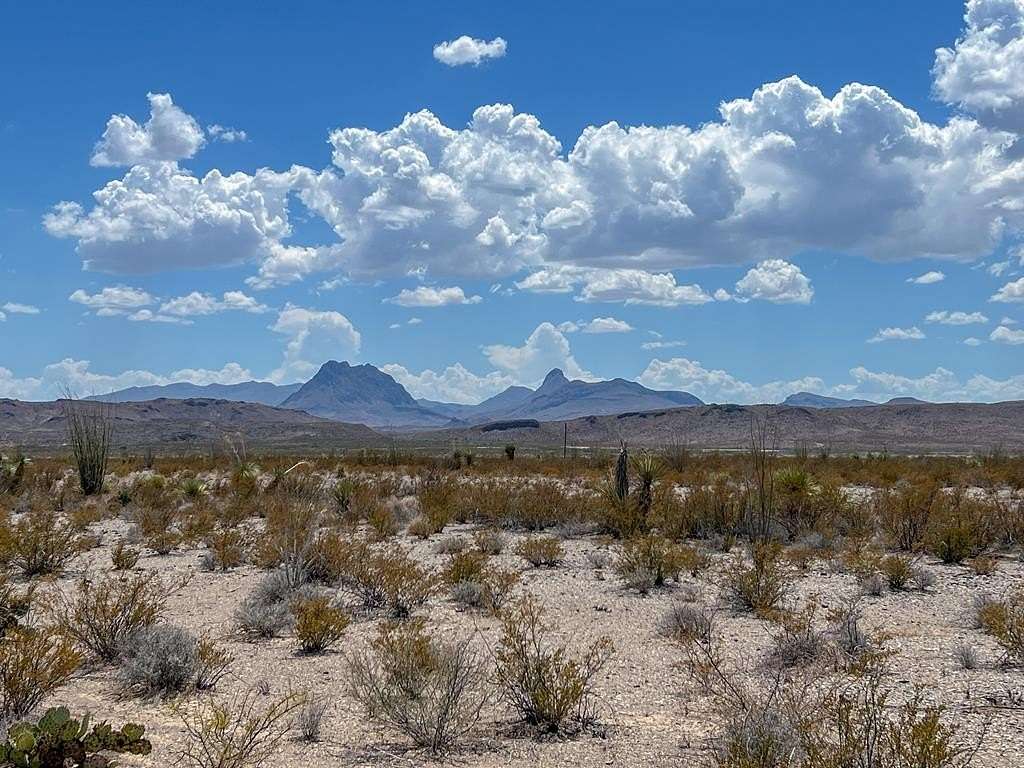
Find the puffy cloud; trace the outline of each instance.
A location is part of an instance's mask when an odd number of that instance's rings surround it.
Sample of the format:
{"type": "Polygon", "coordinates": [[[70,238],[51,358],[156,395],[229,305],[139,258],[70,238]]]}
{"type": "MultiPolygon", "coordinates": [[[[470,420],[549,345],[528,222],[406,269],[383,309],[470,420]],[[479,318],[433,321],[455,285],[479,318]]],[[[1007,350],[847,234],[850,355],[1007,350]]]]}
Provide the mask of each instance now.
{"type": "Polygon", "coordinates": [[[390,364],[381,366],[381,370],[389,374],[400,383],[415,397],[445,402],[468,404],[478,403],[500,392],[515,383],[514,377],[506,373],[492,372],[482,376],[473,373],[458,363],[439,372],[427,369],[416,375],[400,364],[390,364]]]}
{"type": "Polygon", "coordinates": [[[466,296],[463,289],[457,286],[440,288],[425,286],[419,286],[414,289],[403,289],[397,296],[384,300],[404,307],[438,307],[457,304],[473,304],[480,303],[483,299],[478,295],[466,296]]]}
{"type": "Polygon", "coordinates": [[[983,122],[1018,132],[1024,131],[1024,14],[1024,3],[1019,0],[967,0],[965,16],[965,32],[952,48],[938,48],[933,70],[935,92],[942,99],[978,116],[983,122]]]}
{"type": "Polygon", "coordinates": [[[213,140],[228,143],[245,142],[249,140],[246,131],[238,129],[222,126],[218,124],[212,124],[207,127],[207,132],[213,140]]]}
{"type": "Polygon", "coordinates": [[[1024,330],[1013,329],[1005,325],[1001,325],[992,331],[989,337],[990,341],[1013,345],[1019,345],[1024,344],[1024,330]]]}
{"type": "Polygon", "coordinates": [[[160,308],[160,312],[167,315],[178,317],[188,317],[209,315],[234,310],[257,314],[269,311],[268,307],[240,291],[230,291],[223,293],[220,299],[210,294],[194,291],[186,295],[173,298],[163,303],[160,308]]]}
{"type": "Polygon", "coordinates": [[[932,401],[998,401],[1024,398],[1024,375],[1010,377],[1004,380],[997,380],[978,373],[963,382],[950,370],[938,366],[933,372],[917,378],[885,372],[873,372],[860,365],[850,371],[857,396],[880,401],[896,396],[911,396],[932,401]]]}
{"type": "Polygon", "coordinates": [[[590,321],[581,325],[580,329],[583,333],[592,334],[621,333],[631,332],[635,329],[627,322],[613,317],[596,317],[590,321]]]}
{"type": "Polygon", "coordinates": [[[918,327],[914,326],[909,328],[893,327],[882,328],[872,337],[868,339],[868,343],[875,343],[893,340],[920,340],[925,338],[925,334],[918,327]]]}
{"type": "Polygon", "coordinates": [[[0,311],[0,322],[3,322],[7,320],[6,315],[4,312],[0,311]]]}
{"type": "Polygon", "coordinates": [[[668,360],[653,359],[637,380],[642,384],[654,389],[687,391],[708,402],[733,402],[746,403],[775,402],[796,391],[822,391],[826,385],[819,377],[807,377],[792,381],[777,381],[756,385],[737,378],[723,370],[706,369],[700,362],[681,357],[668,360]]]}
{"type": "Polygon", "coordinates": [[[287,262],[291,259],[314,260],[316,249],[299,248],[301,255],[279,241],[291,233],[286,200],[298,170],[280,174],[262,168],[254,174],[236,173],[225,176],[215,169],[199,179],[172,162],[133,166],[122,179],[110,181],[93,195],[96,204],[88,213],[78,202],[61,202],[44,216],[44,226],[51,235],[77,239],[77,249],[86,268],[119,273],[142,273],[171,269],[221,266],[254,260],[287,262]]]}
{"type": "Polygon", "coordinates": [[[186,381],[202,385],[213,383],[232,384],[254,379],[250,371],[235,362],[228,363],[218,370],[187,368],[173,371],[165,375],[158,374],[145,370],[128,370],[114,374],[108,374],[93,372],[89,361],[66,358],[58,362],[46,366],[39,377],[16,378],[8,369],[0,368],[0,397],[10,397],[32,400],[53,399],[68,391],[77,396],[100,394],[133,386],[163,385],[177,382],[186,381]]]}
{"type": "Polygon", "coordinates": [[[6,302],[2,307],[3,310],[12,314],[34,315],[39,314],[41,310],[36,306],[13,302],[6,302]]]}
{"type": "Polygon", "coordinates": [[[989,321],[988,317],[980,312],[973,312],[969,313],[961,311],[951,311],[943,310],[929,313],[926,317],[926,322],[957,326],[973,324],[983,324],[989,321]]]}
{"type": "Polygon", "coordinates": [[[581,367],[572,355],[569,342],[563,333],[550,322],[542,322],[531,334],[522,346],[490,345],[482,349],[492,365],[514,377],[517,383],[531,385],[538,383],[552,368],[560,368],[569,378],[592,379],[592,375],[581,367]]]}
{"type": "Polygon", "coordinates": [[[361,335],[346,316],[336,311],[319,311],[288,304],[278,315],[276,322],[269,329],[283,335],[287,340],[281,365],[270,374],[270,380],[277,382],[308,378],[324,360],[344,358],[358,353],[361,345],[361,335]]]}
{"type": "Polygon", "coordinates": [[[517,289],[535,293],[568,293],[580,289],[574,300],[589,303],[598,302],[671,307],[682,305],[698,305],[715,300],[699,285],[679,285],[672,273],[653,273],[642,270],[623,268],[609,269],[576,267],[567,265],[556,265],[541,269],[514,283],[517,289]]]}
{"type": "Polygon", "coordinates": [[[194,119],[174,104],[170,94],[149,93],[150,118],[143,126],[127,115],[115,115],[110,118],[102,137],[95,147],[90,163],[95,166],[126,166],[191,158],[203,145],[205,141],[202,129],[194,119]]]}
{"type": "Polygon", "coordinates": [[[91,295],[82,289],[75,290],[69,297],[70,301],[83,305],[97,311],[99,315],[107,316],[126,313],[127,311],[154,304],[156,300],[152,295],[145,291],[124,285],[118,285],[104,288],[98,292],[91,295]]]}
{"type": "Polygon", "coordinates": [[[916,277],[908,278],[906,282],[919,285],[928,285],[937,283],[943,281],[945,278],[945,274],[941,271],[928,271],[916,277]]]}
{"type": "Polygon", "coordinates": [[[999,302],[1024,302],[1024,277],[1014,281],[1010,282],[1001,287],[990,299],[990,301],[999,302]]]}
{"type": "Polygon", "coordinates": [[[814,294],[810,280],[803,274],[798,266],[779,259],[774,259],[761,262],[736,283],[734,297],[741,302],[753,299],[763,300],[775,303],[792,303],[809,304],[814,294]]]}
{"type": "Polygon", "coordinates": [[[453,40],[440,43],[434,46],[433,55],[436,60],[451,67],[470,64],[476,66],[486,59],[499,58],[503,57],[507,50],[507,43],[502,37],[496,37],[490,41],[474,38],[464,35],[453,40]]]}
{"type": "Polygon", "coordinates": [[[975,337],[969,337],[964,339],[962,343],[968,346],[974,347],[979,346],[983,343],[981,340],[975,337]]]}

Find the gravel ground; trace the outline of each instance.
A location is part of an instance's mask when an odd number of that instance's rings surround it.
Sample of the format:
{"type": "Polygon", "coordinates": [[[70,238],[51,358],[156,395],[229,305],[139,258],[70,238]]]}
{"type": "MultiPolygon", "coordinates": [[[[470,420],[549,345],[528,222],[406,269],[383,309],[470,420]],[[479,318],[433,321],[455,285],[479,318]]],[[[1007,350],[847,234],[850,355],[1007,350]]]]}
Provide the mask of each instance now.
{"type": "MultiPolygon", "coordinates": [[[[624,589],[612,573],[594,570],[586,553],[604,545],[597,537],[566,540],[567,561],[556,569],[531,569],[508,547],[494,562],[523,571],[519,588],[541,599],[558,636],[577,647],[607,635],[616,649],[598,681],[600,724],[576,738],[536,738],[515,724],[508,710],[492,705],[464,749],[449,760],[462,766],[688,766],[706,763],[711,736],[720,725],[711,702],[694,689],[682,667],[680,648],[657,634],[659,620],[680,596],[680,589],[668,589],[644,597],[624,589]]],[[[864,599],[864,616],[869,629],[886,634],[894,654],[884,681],[898,699],[920,685],[928,701],[945,704],[949,716],[969,738],[988,730],[973,764],[982,768],[1024,765],[1024,671],[999,666],[997,645],[972,626],[968,615],[974,596],[982,592],[997,594],[1022,583],[1024,568],[1017,559],[1003,558],[995,575],[981,578],[965,567],[925,563],[938,579],[927,592],[892,593],[864,599]],[[982,662],[977,670],[963,671],[954,658],[953,649],[965,639],[978,648],[982,662]]],[[[263,575],[251,565],[220,574],[202,571],[200,549],[163,556],[145,555],[137,567],[191,578],[168,602],[167,619],[191,630],[215,635],[236,657],[228,676],[213,695],[226,698],[264,680],[274,694],[301,687],[331,699],[319,743],[309,744],[288,738],[268,765],[284,768],[298,767],[420,765],[430,761],[402,737],[372,725],[344,691],[346,654],[363,646],[375,633],[376,621],[368,617],[353,621],[338,651],[316,656],[298,656],[291,636],[253,643],[235,635],[231,614],[263,575]]],[[[76,711],[87,710],[116,723],[131,719],[145,724],[155,747],[150,758],[124,757],[125,766],[167,766],[182,743],[184,731],[169,703],[123,696],[110,666],[90,669],[52,696],[44,705],[66,704],[76,711]]],[[[771,640],[763,621],[729,612],[720,603],[721,568],[730,556],[716,553],[713,566],[695,583],[704,602],[721,606],[719,626],[730,663],[759,668],[771,640]]],[[[461,610],[453,601],[439,596],[420,609],[440,636],[462,637],[472,633],[483,650],[497,638],[497,620],[479,612],[461,610]]],[[[858,593],[856,578],[817,561],[798,581],[792,598],[797,604],[815,594],[825,609],[858,593]]],[[[81,556],[52,588],[68,588],[83,571],[109,569],[109,549],[128,529],[120,519],[93,525],[102,545],[81,556]]],[[[400,539],[424,562],[439,567],[445,558],[433,552],[438,539],[467,534],[472,528],[454,525],[428,542],[400,539]]]]}

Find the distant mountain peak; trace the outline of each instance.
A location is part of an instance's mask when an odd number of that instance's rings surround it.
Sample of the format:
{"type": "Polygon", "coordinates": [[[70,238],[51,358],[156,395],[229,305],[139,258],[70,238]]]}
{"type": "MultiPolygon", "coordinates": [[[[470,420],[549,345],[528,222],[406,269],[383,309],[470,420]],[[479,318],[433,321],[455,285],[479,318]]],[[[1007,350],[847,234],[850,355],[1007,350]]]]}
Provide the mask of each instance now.
{"type": "Polygon", "coordinates": [[[571,382],[568,379],[560,368],[553,368],[545,377],[541,385],[537,391],[546,390],[550,390],[561,387],[571,382]]]}

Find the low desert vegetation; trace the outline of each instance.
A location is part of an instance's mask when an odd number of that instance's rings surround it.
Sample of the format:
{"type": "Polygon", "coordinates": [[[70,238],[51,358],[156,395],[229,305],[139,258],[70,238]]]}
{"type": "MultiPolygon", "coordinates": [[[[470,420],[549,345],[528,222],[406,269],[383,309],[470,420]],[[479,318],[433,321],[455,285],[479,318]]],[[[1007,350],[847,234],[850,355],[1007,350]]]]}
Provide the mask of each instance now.
{"type": "Polygon", "coordinates": [[[1024,746],[1014,727],[1024,685],[1024,459],[995,451],[972,457],[851,456],[806,446],[794,451],[769,423],[753,424],[748,451],[706,454],[676,444],[659,451],[624,446],[553,458],[521,446],[490,452],[454,445],[442,455],[394,449],[299,457],[249,455],[242,442],[189,456],[119,454],[104,410],[71,400],[70,410],[83,419],[65,457],[26,457],[6,446],[0,459],[0,721],[11,725],[1,756],[66,723],[58,752],[68,765],[169,765],[222,768],[337,762],[558,762],[644,764],[645,760],[730,768],[1008,768],[1024,746]]]}

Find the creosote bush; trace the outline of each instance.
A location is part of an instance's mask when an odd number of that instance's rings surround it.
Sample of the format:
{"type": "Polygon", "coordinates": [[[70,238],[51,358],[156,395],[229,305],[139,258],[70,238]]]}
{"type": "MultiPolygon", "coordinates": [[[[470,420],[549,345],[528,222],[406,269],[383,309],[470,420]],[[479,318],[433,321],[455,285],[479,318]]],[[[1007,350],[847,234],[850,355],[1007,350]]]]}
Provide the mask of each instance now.
{"type": "Polygon", "coordinates": [[[564,558],[564,549],[558,538],[551,536],[531,536],[521,541],[516,548],[516,553],[528,561],[535,567],[557,567],[564,558]]]}
{"type": "Polygon", "coordinates": [[[368,651],[354,656],[350,661],[349,688],[354,698],[361,703],[369,717],[411,738],[416,745],[436,754],[448,753],[477,723],[487,698],[487,676],[484,664],[467,640],[444,642],[431,637],[422,618],[399,623],[384,622],[368,651]]]}
{"type": "Polygon", "coordinates": [[[83,575],[72,594],[57,591],[44,605],[55,630],[72,639],[81,648],[102,661],[109,662],[116,660],[124,642],[137,632],[156,623],[163,613],[166,600],[172,591],[155,572],[137,572],[128,574],[113,574],[93,579],[83,575]]]}
{"type": "Polygon", "coordinates": [[[734,607],[742,611],[751,611],[761,616],[766,616],[779,606],[790,590],[792,581],[791,570],[782,557],[781,547],[774,543],[764,542],[754,544],[751,549],[751,561],[749,565],[742,555],[738,554],[726,572],[724,585],[728,596],[734,607]]]}
{"type": "Polygon", "coordinates": [[[178,755],[179,762],[191,768],[252,768],[263,765],[273,754],[290,729],[292,716],[308,699],[304,694],[292,692],[268,700],[254,688],[230,700],[201,699],[193,708],[181,703],[176,709],[187,733],[185,743],[178,755]]]}
{"type": "Polygon", "coordinates": [[[66,564],[80,552],[82,543],[77,531],[70,521],[53,509],[35,507],[22,516],[13,527],[10,545],[10,563],[28,577],[59,573],[66,564]]]}
{"type": "Polygon", "coordinates": [[[654,588],[663,586],[669,581],[679,583],[682,572],[687,572],[695,575],[707,565],[707,557],[693,548],[677,545],[656,534],[631,537],[624,541],[619,555],[614,562],[614,569],[627,587],[636,589],[644,595],[654,588]]]}
{"type": "Polygon", "coordinates": [[[14,627],[8,629],[0,641],[0,720],[5,722],[28,715],[41,701],[69,680],[78,669],[82,661],[82,655],[69,640],[60,635],[41,630],[21,627],[14,627]]]}
{"type": "Polygon", "coordinates": [[[594,682],[610,656],[614,647],[608,638],[601,638],[580,653],[574,653],[566,646],[552,642],[549,637],[551,629],[543,620],[543,608],[528,596],[509,607],[502,615],[502,633],[496,652],[496,677],[503,700],[525,721],[545,731],[558,732],[570,727],[586,726],[595,719],[594,698],[594,682]]]}
{"type": "Polygon", "coordinates": [[[290,607],[295,619],[295,634],[301,651],[308,654],[319,653],[332,648],[343,636],[350,622],[348,614],[342,609],[331,602],[329,598],[323,595],[296,599],[290,607]]]}

